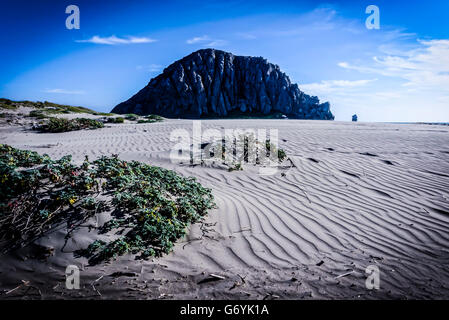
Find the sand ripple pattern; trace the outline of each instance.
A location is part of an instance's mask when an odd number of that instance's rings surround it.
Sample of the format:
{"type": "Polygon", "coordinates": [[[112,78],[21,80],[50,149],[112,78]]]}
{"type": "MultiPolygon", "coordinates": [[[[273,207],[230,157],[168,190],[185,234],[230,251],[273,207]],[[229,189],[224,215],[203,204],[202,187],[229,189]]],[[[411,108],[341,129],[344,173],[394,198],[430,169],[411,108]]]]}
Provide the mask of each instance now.
{"type": "Polygon", "coordinates": [[[291,158],[292,167],[279,170],[274,176],[261,176],[251,167],[237,173],[211,167],[177,165],[170,163],[169,152],[174,143],[170,141],[170,133],[175,129],[183,128],[191,131],[192,122],[185,120],[170,120],[162,123],[135,125],[124,124],[98,130],[54,135],[29,133],[29,139],[25,140],[17,135],[6,134],[6,143],[59,157],[69,153],[79,162],[87,155],[93,158],[103,155],[118,154],[123,158],[143,161],[175,170],[184,175],[196,176],[200,182],[213,189],[219,207],[212,212],[203,225],[194,225],[185,240],[177,245],[173,253],[159,260],[175,272],[193,274],[203,271],[228,274],[251,273],[266,279],[287,279],[292,270],[299,270],[311,280],[305,284],[315,297],[329,298],[338,297],[339,286],[345,288],[356,287],[349,293],[366,295],[364,271],[368,265],[377,265],[381,272],[381,293],[388,297],[413,297],[426,298],[449,297],[449,146],[449,128],[441,126],[397,124],[372,124],[316,121],[276,120],[215,120],[203,121],[203,129],[246,128],[279,128],[280,144],[291,158]],[[335,278],[348,272],[352,274],[341,278],[335,278]]]}

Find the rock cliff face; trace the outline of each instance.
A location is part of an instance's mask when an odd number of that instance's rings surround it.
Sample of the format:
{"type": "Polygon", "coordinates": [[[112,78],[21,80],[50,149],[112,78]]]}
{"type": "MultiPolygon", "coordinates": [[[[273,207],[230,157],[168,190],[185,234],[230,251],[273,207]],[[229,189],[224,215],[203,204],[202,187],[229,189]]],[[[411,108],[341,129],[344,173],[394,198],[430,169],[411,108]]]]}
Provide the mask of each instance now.
{"type": "Polygon", "coordinates": [[[292,84],[288,76],[280,71],[279,66],[270,63],[262,57],[256,57],[236,56],[230,53],[213,49],[205,49],[194,52],[164,69],[163,73],[152,79],[149,84],[128,100],[117,105],[111,112],[117,113],[156,114],[168,117],[193,118],[212,117],[223,117],[239,115],[260,116],[274,114],[283,114],[290,118],[307,119],[320,119],[333,120],[334,117],[330,111],[330,106],[328,102],[320,103],[317,97],[307,95],[299,89],[297,84],[292,84]]]}

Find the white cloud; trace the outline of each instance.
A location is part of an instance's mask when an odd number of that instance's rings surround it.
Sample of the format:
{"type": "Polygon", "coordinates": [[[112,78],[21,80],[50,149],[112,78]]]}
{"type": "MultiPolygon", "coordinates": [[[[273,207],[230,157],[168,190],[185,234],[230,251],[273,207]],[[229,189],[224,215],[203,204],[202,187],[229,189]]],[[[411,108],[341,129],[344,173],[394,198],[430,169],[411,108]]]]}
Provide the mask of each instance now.
{"type": "Polygon", "coordinates": [[[202,36],[196,37],[186,40],[186,43],[189,44],[201,44],[205,46],[212,47],[217,47],[226,45],[229,43],[225,40],[219,39],[213,39],[208,36],[208,35],[204,35],[202,36]]]}
{"type": "Polygon", "coordinates": [[[152,64],[148,65],[139,65],[135,68],[138,70],[143,70],[149,72],[158,72],[162,70],[162,66],[157,64],[152,64]]]}
{"type": "Polygon", "coordinates": [[[403,86],[421,90],[426,89],[430,89],[434,91],[441,91],[449,93],[449,40],[432,40],[426,41],[418,40],[418,48],[401,52],[396,55],[389,55],[380,57],[374,56],[371,63],[367,66],[359,65],[352,65],[346,62],[340,62],[338,65],[343,68],[358,71],[362,73],[382,75],[388,77],[399,78],[404,81],[403,86]]]}
{"type": "Polygon", "coordinates": [[[348,80],[327,80],[316,83],[304,84],[300,86],[301,90],[305,91],[306,93],[310,93],[314,95],[328,94],[343,90],[347,91],[348,89],[366,86],[368,83],[378,80],[376,79],[364,79],[362,80],[356,80],[352,81],[348,80]]]}
{"type": "MultiPolygon", "coordinates": [[[[335,86],[328,88],[323,85],[309,88],[316,91],[320,89],[325,93],[320,98],[328,99],[339,111],[343,119],[350,119],[350,114],[356,112],[361,115],[360,119],[368,119],[372,121],[448,121],[449,113],[449,39],[435,39],[433,40],[418,40],[413,42],[390,44],[385,51],[382,47],[377,54],[367,61],[349,62],[341,62],[337,64],[342,68],[359,74],[376,75],[380,80],[364,88],[355,89],[347,87],[332,91],[335,86]]],[[[353,73],[348,73],[353,77],[353,73]]]]}
{"type": "Polygon", "coordinates": [[[81,90],[69,90],[57,88],[53,89],[48,89],[44,90],[44,92],[49,93],[66,94],[76,95],[80,95],[87,94],[83,91],[81,90]]]}
{"type": "Polygon", "coordinates": [[[207,46],[210,47],[218,47],[227,45],[229,43],[225,40],[214,40],[209,43],[205,45],[207,46]]]}
{"type": "Polygon", "coordinates": [[[198,37],[191,38],[193,39],[189,39],[185,42],[188,44],[193,44],[200,43],[206,41],[211,41],[210,37],[206,35],[198,37]]]}
{"type": "Polygon", "coordinates": [[[135,37],[133,36],[125,38],[120,38],[115,36],[115,35],[108,37],[101,37],[96,35],[89,39],[85,40],[76,40],[76,42],[85,43],[105,44],[107,45],[128,44],[132,44],[149,43],[157,41],[157,40],[146,37],[135,37]]]}
{"type": "Polygon", "coordinates": [[[257,36],[251,33],[239,32],[235,34],[237,35],[236,36],[242,39],[248,40],[252,40],[257,39],[257,36]]]}

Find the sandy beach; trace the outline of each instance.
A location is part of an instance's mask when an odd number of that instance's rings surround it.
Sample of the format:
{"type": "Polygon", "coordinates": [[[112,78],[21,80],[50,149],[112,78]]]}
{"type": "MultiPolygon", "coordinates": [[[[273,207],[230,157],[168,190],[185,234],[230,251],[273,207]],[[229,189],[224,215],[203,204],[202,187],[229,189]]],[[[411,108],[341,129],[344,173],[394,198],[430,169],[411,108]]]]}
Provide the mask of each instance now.
{"type": "Polygon", "coordinates": [[[20,126],[3,124],[0,128],[0,141],[16,148],[33,150],[57,159],[70,153],[78,164],[88,155],[90,159],[115,154],[125,160],[136,160],[174,170],[184,176],[195,176],[200,183],[212,189],[218,207],[207,215],[205,222],[191,226],[187,237],[177,243],[173,252],[160,258],[142,261],[129,254],[109,263],[89,266],[85,258],[75,258],[73,252],[89,243],[92,232],[87,227],[65,243],[66,230],[60,228],[39,240],[40,245],[54,248],[54,253],[46,259],[30,259],[27,247],[0,258],[0,299],[17,298],[173,299],[408,299],[449,299],[449,127],[437,125],[288,120],[202,120],[202,129],[214,128],[222,131],[230,128],[279,129],[279,145],[287,152],[292,165],[279,168],[276,174],[269,176],[259,175],[253,165],[244,166],[244,170],[229,172],[219,167],[175,164],[170,161],[170,152],[174,143],[170,141],[170,133],[176,129],[192,130],[192,120],[172,120],[150,124],[113,124],[97,130],[85,130],[62,133],[37,133],[20,126]],[[78,265],[81,270],[81,290],[65,289],[65,270],[68,265],[78,265]],[[367,290],[365,269],[372,264],[380,269],[380,290],[367,290]]]}

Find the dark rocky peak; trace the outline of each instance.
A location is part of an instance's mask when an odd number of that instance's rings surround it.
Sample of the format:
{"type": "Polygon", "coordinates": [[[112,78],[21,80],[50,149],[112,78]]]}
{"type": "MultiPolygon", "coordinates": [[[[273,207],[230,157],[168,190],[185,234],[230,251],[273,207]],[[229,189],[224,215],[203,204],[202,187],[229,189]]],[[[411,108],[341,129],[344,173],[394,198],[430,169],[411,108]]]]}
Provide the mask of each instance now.
{"type": "Polygon", "coordinates": [[[307,119],[325,119],[330,120],[334,118],[330,110],[329,103],[320,103],[317,97],[307,95],[299,89],[297,84],[292,84],[288,76],[280,70],[279,66],[270,63],[262,57],[236,56],[230,53],[214,49],[203,49],[192,53],[165,68],[161,74],[151,80],[149,84],[128,100],[117,105],[111,112],[118,113],[155,114],[169,117],[194,118],[213,117],[228,117],[244,115],[253,116],[285,115],[290,118],[307,119]]]}

